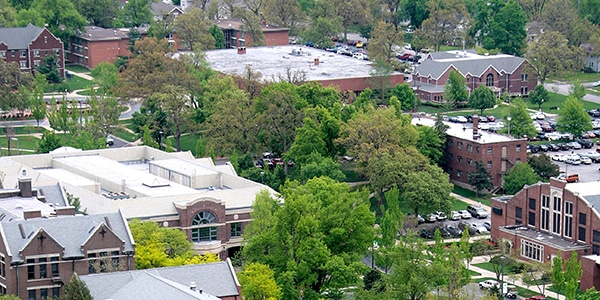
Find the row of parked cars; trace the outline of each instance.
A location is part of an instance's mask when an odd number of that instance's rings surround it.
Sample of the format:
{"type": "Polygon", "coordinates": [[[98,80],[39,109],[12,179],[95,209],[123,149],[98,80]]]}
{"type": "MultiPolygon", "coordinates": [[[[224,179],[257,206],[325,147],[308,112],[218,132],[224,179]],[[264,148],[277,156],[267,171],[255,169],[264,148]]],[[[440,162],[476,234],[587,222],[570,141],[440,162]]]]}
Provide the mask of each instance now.
{"type": "Polygon", "coordinates": [[[573,153],[565,155],[563,154],[555,154],[550,157],[554,161],[564,162],[568,164],[577,165],[584,164],[589,165],[593,163],[600,163],[600,153],[592,151],[581,153],[576,153],[578,154],[573,153]]]}
{"type": "Polygon", "coordinates": [[[425,239],[433,239],[435,230],[440,230],[440,235],[444,238],[449,238],[453,237],[456,238],[461,237],[464,231],[468,229],[470,236],[477,234],[483,234],[488,233],[491,229],[491,222],[485,221],[482,223],[469,223],[465,221],[461,221],[456,224],[449,224],[442,226],[436,227],[431,231],[423,228],[419,232],[420,236],[425,239]]]}
{"type": "Polygon", "coordinates": [[[553,151],[551,152],[564,151],[584,149],[588,149],[592,148],[594,144],[592,140],[586,139],[578,140],[566,143],[553,143],[541,144],[537,145],[531,144],[527,145],[527,153],[535,153],[553,151]]]}

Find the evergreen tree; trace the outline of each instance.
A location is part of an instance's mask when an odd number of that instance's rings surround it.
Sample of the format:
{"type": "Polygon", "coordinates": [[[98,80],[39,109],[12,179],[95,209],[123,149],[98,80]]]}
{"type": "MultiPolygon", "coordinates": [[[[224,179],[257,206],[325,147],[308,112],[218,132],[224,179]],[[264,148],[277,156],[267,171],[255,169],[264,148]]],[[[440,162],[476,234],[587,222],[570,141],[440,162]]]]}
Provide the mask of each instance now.
{"type": "Polygon", "coordinates": [[[213,37],[215,40],[215,49],[224,49],[225,47],[225,38],[223,33],[221,29],[219,29],[217,25],[213,25],[210,29],[210,33],[213,37]]]}
{"type": "Polygon", "coordinates": [[[91,295],[89,290],[86,285],[77,275],[78,274],[74,272],[69,282],[65,284],[63,288],[64,294],[61,299],[66,300],[91,300],[93,299],[91,295]]]}
{"type": "Polygon", "coordinates": [[[491,175],[482,161],[478,159],[475,163],[473,170],[467,174],[468,183],[474,187],[476,191],[476,196],[479,197],[479,191],[486,189],[490,190],[494,187],[493,184],[493,180],[491,175]]]}

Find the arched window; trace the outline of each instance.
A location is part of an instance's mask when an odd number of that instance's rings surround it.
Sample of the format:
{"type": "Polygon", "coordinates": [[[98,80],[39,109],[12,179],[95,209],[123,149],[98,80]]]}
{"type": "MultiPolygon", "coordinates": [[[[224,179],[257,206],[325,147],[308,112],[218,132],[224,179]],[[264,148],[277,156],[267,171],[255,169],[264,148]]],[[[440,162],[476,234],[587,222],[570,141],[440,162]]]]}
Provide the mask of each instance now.
{"type": "MultiPolygon", "coordinates": [[[[191,230],[192,236],[192,241],[195,242],[209,241],[213,241],[217,240],[217,227],[204,227],[200,228],[194,228],[191,230]]],[[[206,211],[202,211],[195,216],[192,221],[192,226],[216,223],[217,221],[216,217],[210,212],[206,211]]]]}
{"type": "Polygon", "coordinates": [[[489,87],[494,86],[494,78],[493,74],[488,74],[486,77],[486,86],[488,86],[489,87]]]}

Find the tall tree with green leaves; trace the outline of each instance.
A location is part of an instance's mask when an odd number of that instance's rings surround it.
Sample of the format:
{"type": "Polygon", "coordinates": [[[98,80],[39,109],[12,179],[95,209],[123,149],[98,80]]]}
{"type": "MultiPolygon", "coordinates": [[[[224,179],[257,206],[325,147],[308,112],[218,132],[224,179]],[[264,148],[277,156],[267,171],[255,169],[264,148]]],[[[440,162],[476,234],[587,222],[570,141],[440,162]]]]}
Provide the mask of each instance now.
{"type": "Polygon", "coordinates": [[[403,31],[396,28],[391,23],[387,23],[380,21],[375,26],[371,34],[371,38],[369,42],[369,55],[371,60],[378,61],[382,61],[388,64],[393,64],[397,61],[395,52],[397,45],[403,43],[403,31]]]}
{"type": "Polygon", "coordinates": [[[471,108],[479,110],[481,116],[486,109],[493,108],[496,103],[496,98],[492,90],[485,85],[481,85],[474,90],[469,97],[468,104],[471,108]]]}
{"type": "Polygon", "coordinates": [[[430,0],[426,2],[429,13],[428,18],[423,21],[421,29],[414,34],[419,37],[424,38],[432,43],[435,51],[440,51],[440,47],[447,41],[457,36],[465,36],[467,28],[471,26],[471,17],[465,5],[464,1],[454,0],[430,0]]]}
{"type": "Polygon", "coordinates": [[[563,74],[578,67],[576,63],[577,52],[568,45],[568,39],[563,35],[556,31],[550,30],[543,33],[535,40],[529,44],[525,55],[528,61],[534,68],[533,70],[537,72],[538,78],[542,86],[548,76],[554,76],[563,74]]]}
{"type": "Polygon", "coordinates": [[[492,49],[499,48],[503,53],[518,56],[522,54],[525,47],[525,39],[527,35],[525,28],[525,26],[528,20],[525,13],[519,4],[513,0],[509,0],[508,3],[499,10],[492,19],[490,33],[484,38],[483,45],[485,49],[492,49]]]}
{"type": "Polygon", "coordinates": [[[214,25],[210,27],[209,31],[215,40],[215,49],[224,49],[225,47],[225,37],[222,30],[215,24],[214,25]]]}
{"type": "Polygon", "coordinates": [[[61,147],[61,141],[59,137],[54,133],[50,131],[45,131],[42,136],[39,142],[38,141],[37,153],[48,153],[60,147],[61,147]]]}
{"type": "Polygon", "coordinates": [[[557,120],[557,130],[564,132],[573,134],[573,136],[581,136],[582,133],[592,129],[591,117],[586,112],[583,106],[582,100],[580,100],[570,94],[565,101],[560,112],[560,114],[557,120]]]}
{"type": "Polygon", "coordinates": [[[549,93],[542,84],[540,84],[536,86],[534,90],[530,92],[529,96],[529,100],[532,104],[537,105],[540,110],[542,109],[542,104],[547,101],[549,100],[549,93]]]}
{"type": "Polygon", "coordinates": [[[527,109],[526,103],[520,98],[516,98],[509,102],[510,108],[510,112],[511,122],[507,121],[510,127],[510,136],[517,138],[521,138],[525,136],[535,136],[536,132],[535,128],[532,121],[527,109]]]}
{"type": "Polygon", "coordinates": [[[4,28],[15,27],[17,24],[17,11],[9,2],[9,0],[0,0],[0,28],[4,28]]]}
{"type": "Polygon", "coordinates": [[[117,77],[117,67],[113,64],[109,62],[102,62],[97,65],[92,69],[91,74],[99,88],[100,94],[105,94],[109,93],[110,89],[116,85],[117,77]]]}
{"type": "Polygon", "coordinates": [[[494,187],[493,180],[492,176],[488,170],[482,160],[476,160],[474,164],[473,170],[467,173],[467,180],[470,185],[474,187],[476,192],[476,196],[479,197],[479,192],[485,189],[490,190],[494,187]]]}
{"type": "Polygon", "coordinates": [[[144,24],[149,24],[152,19],[152,13],[150,5],[151,4],[150,0],[129,0],[118,14],[117,23],[118,27],[125,27],[129,28],[138,27],[144,24]]]}
{"type": "Polygon", "coordinates": [[[84,26],[86,25],[86,20],[77,10],[71,1],[67,0],[34,0],[31,6],[32,9],[38,12],[43,19],[48,28],[55,36],[59,38],[65,43],[69,43],[71,38],[77,30],[84,30],[84,26]]]}
{"type": "Polygon", "coordinates": [[[544,179],[549,179],[550,177],[554,177],[558,176],[560,172],[559,173],[560,166],[554,163],[551,159],[546,153],[543,153],[539,155],[532,155],[528,156],[527,160],[527,164],[531,166],[531,167],[537,175],[544,179]]]}
{"type": "Polygon", "coordinates": [[[530,185],[536,183],[541,179],[539,177],[530,166],[526,163],[521,162],[517,162],[514,166],[507,171],[503,176],[504,180],[504,187],[506,194],[513,195],[522,189],[526,185],[530,185]]]}
{"type": "Polygon", "coordinates": [[[418,100],[412,88],[408,83],[404,83],[402,84],[397,84],[391,91],[391,95],[397,97],[401,104],[401,110],[407,111],[413,109],[418,104],[418,100]]]}
{"type": "Polygon", "coordinates": [[[317,19],[310,23],[310,26],[301,32],[300,36],[307,42],[311,42],[316,45],[327,48],[333,45],[332,39],[336,37],[342,29],[341,24],[339,18],[334,18],[318,17],[317,19]]]}
{"type": "Polygon", "coordinates": [[[565,296],[567,300],[575,300],[575,298],[579,289],[579,282],[583,273],[581,266],[581,262],[578,258],[578,252],[572,251],[569,259],[564,263],[565,267],[564,277],[565,281],[565,286],[564,284],[565,292],[565,296]]]}
{"type": "Polygon", "coordinates": [[[452,107],[457,107],[459,103],[467,101],[469,97],[466,84],[465,79],[457,70],[452,70],[449,74],[448,80],[444,88],[444,98],[448,105],[452,107]]]}
{"type": "Polygon", "coordinates": [[[296,136],[289,150],[285,156],[288,157],[301,165],[304,164],[313,153],[317,153],[322,156],[326,156],[327,150],[324,139],[324,135],[314,120],[310,118],[304,118],[302,127],[296,128],[296,136]]]}
{"type": "Polygon", "coordinates": [[[62,83],[63,79],[58,68],[58,58],[53,54],[43,57],[41,62],[39,66],[37,67],[37,71],[42,74],[46,77],[48,83],[53,84],[62,83]]]}
{"type": "Polygon", "coordinates": [[[10,110],[14,108],[20,109],[24,109],[28,107],[30,103],[27,101],[30,99],[24,99],[22,94],[23,88],[32,89],[34,81],[32,75],[26,72],[21,72],[19,65],[13,62],[8,63],[3,60],[0,60],[0,110],[10,110]]]}
{"type": "Polygon", "coordinates": [[[181,40],[184,46],[194,52],[195,47],[198,47],[198,50],[207,50],[216,48],[216,38],[211,34],[210,29],[211,25],[204,12],[198,8],[194,8],[177,17],[174,22],[174,28],[177,33],[177,35],[181,40]]]}
{"type": "Polygon", "coordinates": [[[267,265],[255,262],[245,265],[239,276],[240,283],[242,286],[242,294],[244,299],[253,300],[276,300],[281,299],[282,292],[275,279],[273,270],[267,265]]]}
{"type": "Polygon", "coordinates": [[[77,10],[88,22],[88,24],[105,28],[113,28],[113,20],[115,20],[120,9],[121,1],[117,0],[71,0],[74,4],[77,10]]]}
{"type": "Polygon", "coordinates": [[[563,262],[561,254],[562,254],[560,250],[554,258],[553,258],[551,279],[553,288],[556,290],[557,298],[558,299],[560,293],[564,290],[565,286],[565,274],[563,270],[563,262]]]}

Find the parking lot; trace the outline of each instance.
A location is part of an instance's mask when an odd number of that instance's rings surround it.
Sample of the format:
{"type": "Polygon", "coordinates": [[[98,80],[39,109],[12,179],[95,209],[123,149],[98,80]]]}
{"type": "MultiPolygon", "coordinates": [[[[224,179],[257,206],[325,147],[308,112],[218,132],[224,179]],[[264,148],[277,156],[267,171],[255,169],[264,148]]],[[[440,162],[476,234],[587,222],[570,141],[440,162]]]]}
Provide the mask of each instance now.
{"type": "MultiPolygon", "coordinates": [[[[455,228],[465,227],[463,226],[459,226],[459,223],[466,223],[478,225],[478,227],[482,226],[485,221],[491,224],[491,219],[489,215],[489,210],[487,218],[477,218],[473,217],[466,219],[452,220],[449,218],[441,221],[427,222],[422,223],[417,226],[418,233],[425,239],[431,239],[422,235],[420,231],[424,229],[433,236],[434,233],[437,228],[446,228],[447,226],[451,226],[455,228]]],[[[489,234],[489,231],[487,232],[478,233],[474,231],[471,231],[471,236],[485,235],[489,234]]],[[[461,235],[454,235],[450,234],[450,236],[442,237],[446,239],[451,238],[457,238],[461,235]]],[[[422,217],[427,218],[427,215],[422,217]]]]}
{"type": "MultiPolygon", "coordinates": [[[[560,167],[560,171],[569,174],[579,174],[579,182],[585,182],[600,181],[600,163],[582,164],[577,165],[569,164],[565,162],[557,161],[552,161],[560,167]]],[[[548,151],[546,154],[551,157],[555,154],[561,154],[565,155],[574,154],[582,154],[588,152],[593,152],[597,153],[596,149],[599,147],[595,146],[590,149],[577,149],[565,150],[553,152],[548,151]]]]}

